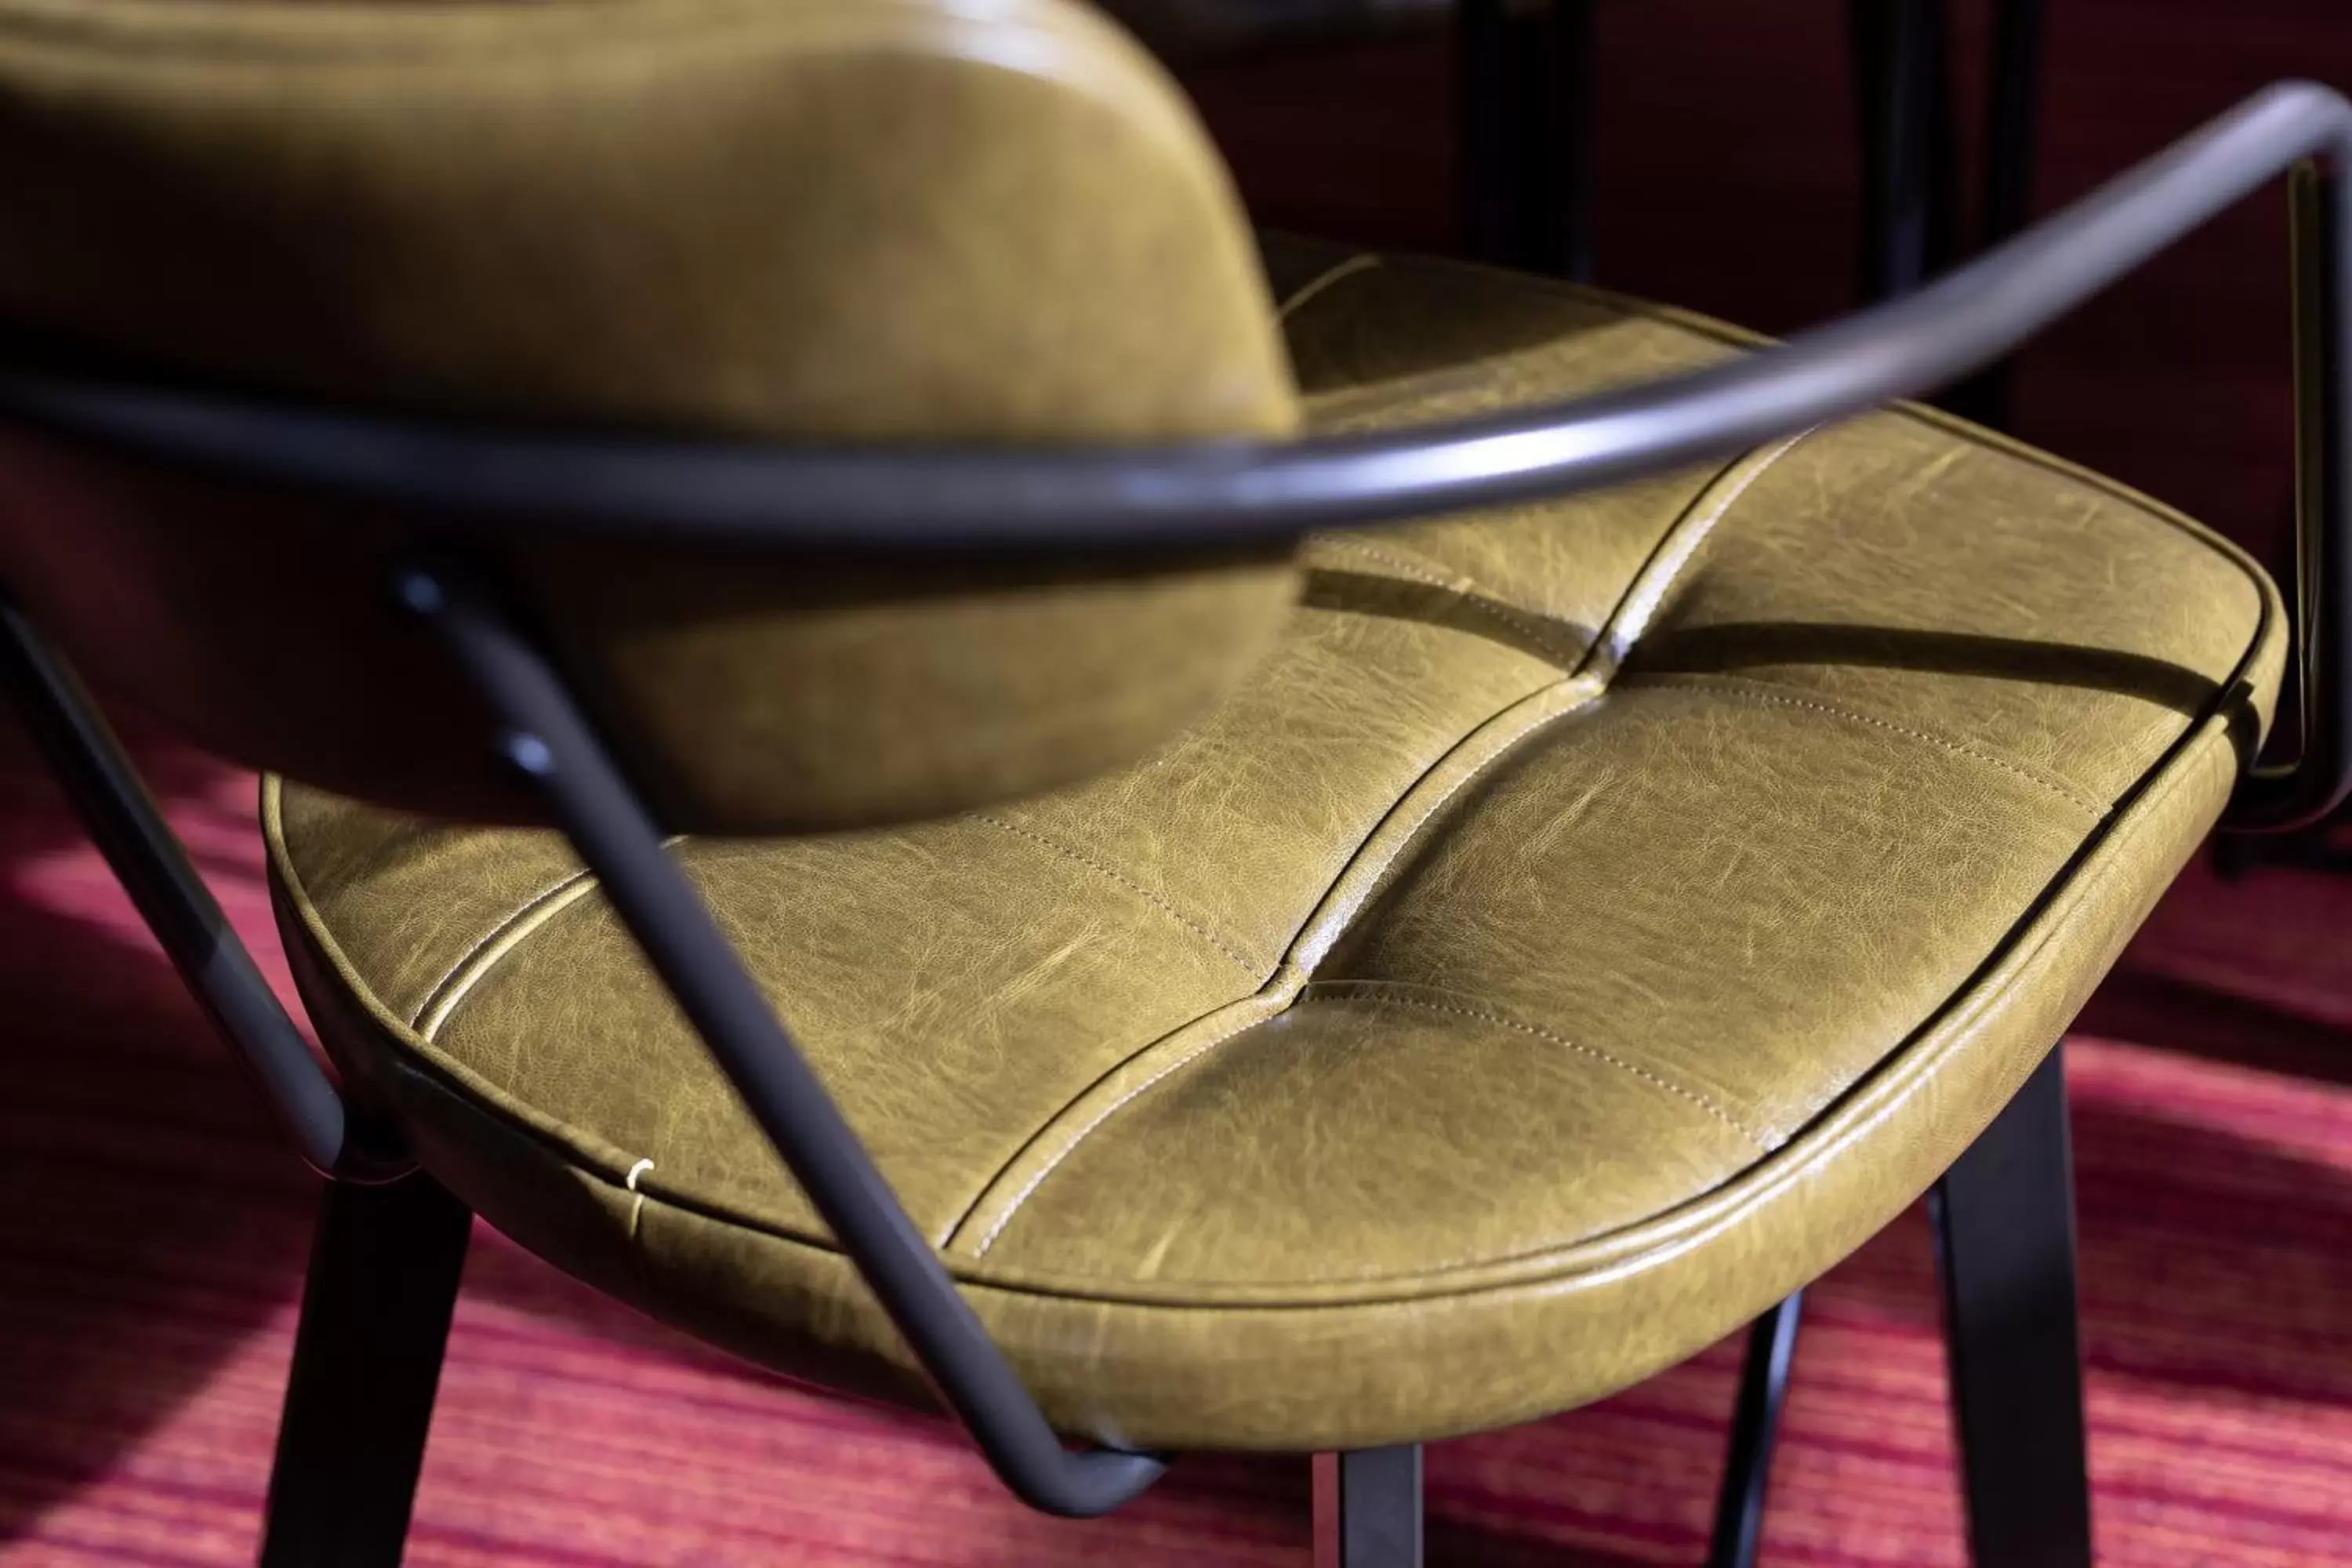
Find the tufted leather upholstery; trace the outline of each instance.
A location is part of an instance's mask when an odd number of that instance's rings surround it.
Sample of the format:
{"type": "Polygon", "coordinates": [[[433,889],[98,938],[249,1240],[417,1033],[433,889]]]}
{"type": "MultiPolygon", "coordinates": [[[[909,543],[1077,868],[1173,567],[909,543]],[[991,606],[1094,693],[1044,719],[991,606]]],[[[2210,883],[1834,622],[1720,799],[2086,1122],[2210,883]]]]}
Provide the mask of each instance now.
{"type": "MultiPolygon", "coordinates": [[[[1729,463],[1574,500],[1314,542],[1300,600],[1272,652],[1212,714],[1131,768],[923,826],[783,842],[688,838],[677,851],[1021,1373],[1067,1430],[1166,1447],[1349,1448],[1496,1426],[1596,1398],[1698,1349],[1837,1261],[1926,1188],[2021,1084],[2216,815],[2266,718],[2281,661],[2277,596],[2256,567],[2198,526],[2098,477],[1925,410],[1905,408],[1812,433],[1729,463]]],[[[587,881],[550,836],[427,826],[291,784],[269,783],[264,810],[289,946],[331,1050],[410,1127],[431,1169],[497,1225],[592,1282],[757,1360],[852,1388],[918,1398],[903,1351],[587,881]]],[[[1740,352],[1738,333],[1633,301],[1455,265],[1273,245],[1267,255],[1311,427],[1360,429],[1594,388],[1740,352]]]]}

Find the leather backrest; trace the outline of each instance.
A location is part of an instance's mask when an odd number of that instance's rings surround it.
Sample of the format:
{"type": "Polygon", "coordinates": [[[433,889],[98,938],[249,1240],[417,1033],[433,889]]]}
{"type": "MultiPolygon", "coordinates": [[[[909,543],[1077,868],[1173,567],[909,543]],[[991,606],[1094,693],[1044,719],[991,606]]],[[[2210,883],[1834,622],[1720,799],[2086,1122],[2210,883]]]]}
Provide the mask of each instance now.
{"type": "MultiPolygon", "coordinates": [[[[0,0],[0,321],[197,384],[533,427],[887,443],[1098,443],[1288,433],[1295,400],[1265,287],[1226,175],[1180,97],[1139,47],[1076,0],[509,0],[488,4],[0,0]]],[[[938,565],[884,559],[761,559],[632,542],[510,551],[499,564],[682,828],[747,831],[829,826],[945,812],[1102,769],[1147,750],[1212,700],[1273,633],[1294,590],[1286,559],[938,565]]],[[[435,650],[385,606],[382,572],[422,521],[131,468],[9,434],[0,453],[0,576],[95,675],[240,760],[409,808],[503,816],[517,807],[435,650]]]]}

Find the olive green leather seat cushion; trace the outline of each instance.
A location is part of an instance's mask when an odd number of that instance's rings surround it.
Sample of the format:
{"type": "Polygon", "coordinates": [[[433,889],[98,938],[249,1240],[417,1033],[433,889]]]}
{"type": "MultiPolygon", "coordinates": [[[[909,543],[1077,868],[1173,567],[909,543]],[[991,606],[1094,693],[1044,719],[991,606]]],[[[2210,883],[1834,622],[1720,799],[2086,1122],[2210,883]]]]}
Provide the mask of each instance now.
{"type": "MultiPolygon", "coordinates": [[[[2277,600],[2259,571],[2212,534],[2113,483],[1929,412],[1906,408],[1815,431],[1728,463],[1559,502],[1313,542],[1301,600],[1274,650],[1210,717],[1129,770],[949,821],[792,841],[682,840],[677,852],[989,1327],[1060,1426],[1096,1439],[1164,1447],[1346,1448],[1493,1426],[1595,1399],[1696,1351],[1829,1268],[1921,1194],[2018,1088],[2215,817],[2254,741],[2281,659],[2277,600]]],[[[855,1389],[919,1397],[905,1352],[571,856],[550,835],[427,826],[273,781],[264,808],[289,944],[332,1050],[410,1129],[429,1167],[498,1226],[598,1286],[760,1362],[855,1389]]],[[[1268,258],[1311,427],[1391,426],[1654,375],[1739,351],[1737,335],[1667,310],[1466,267],[1276,247],[1268,258]]]]}

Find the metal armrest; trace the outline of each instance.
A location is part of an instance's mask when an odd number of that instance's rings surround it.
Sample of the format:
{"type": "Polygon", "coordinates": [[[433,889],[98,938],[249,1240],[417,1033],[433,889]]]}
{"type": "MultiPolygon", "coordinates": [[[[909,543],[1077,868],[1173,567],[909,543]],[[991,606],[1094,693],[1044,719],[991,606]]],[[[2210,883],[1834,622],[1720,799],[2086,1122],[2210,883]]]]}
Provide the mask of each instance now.
{"type": "MultiPolygon", "coordinates": [[[[2289,591],[2301,749],[2291,764],[2251,767],[2228,805],[2222,826],[2238,831],[2279,832],[2310,826],[2337,808],[2352,787],[2352,497],[2347,494],[2345,469],[2352,407],[2352,349],[2347,342],[2347,268],[2352,267],[2352,239],[2342,190],[2352,149],[2340,124],[2329,153],[2335,166],[2324,174],[2309,162],[2297,164],[2291,176],[2294,262],[2295,454],[2295,565],[2289,591]]],[[[2352,119],[2342,100],[2333,105],[2337,120],[2352,119]]]]}

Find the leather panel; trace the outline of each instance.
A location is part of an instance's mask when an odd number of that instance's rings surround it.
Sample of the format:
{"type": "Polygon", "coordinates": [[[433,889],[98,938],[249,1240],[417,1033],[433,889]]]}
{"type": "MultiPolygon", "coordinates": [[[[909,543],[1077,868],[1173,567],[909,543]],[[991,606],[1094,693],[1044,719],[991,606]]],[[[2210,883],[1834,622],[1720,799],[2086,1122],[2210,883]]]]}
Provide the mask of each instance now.
{"type": "MultiPolygon", "coordinates": [[[[1329,269],[1285,307],[1283,321],[1308,418],[1318,431],[1356,432],[1475,415],[1502,406],[1570,397],[1693,369],[1727,356],[1731,346],[1627,310],[1602,297],[1459,264],[1369,257],[1329,269]]],[[[1445,519],[1320,541],[1309,559],[1315,564],[1392,577],[1440,575],[1506,614],[1559,623],[1561,640],[1580,647],[1657,543],[1654,520],[1685,510],[1714,471],[1663,476],[1583,497],[1575,507],[1537,505],[1483,511],[1471,520],[1445,519]]],[[[1276,255],[1290,247],[1269,239],[1276,255]]]]}
{"type": "MultiPolygon", "coordinates": [[[[1136,1303],[1099,1293],[1097,1279],[961,1269],[966,1295],[1058,1426],[1101,1441],[1143,1447],[1318,1451],[1428,1439],[1511,1424],[1605,1396],[1721,1338],[1861,1243],[1926,1189],[2024,1080],[2205,832],[2236,778],[2239,752],[2226,719],[2208,721],[1990,972],[1801,1139],[1710,1194],[1568,1253],[1461,1270],[1419,1289],[1289,1288],[1277,1303],[1198,1287],[1171,1300],[1136,1303]]],[[[862,1394],[926,1403],[923,1387],[845,1258],[827,1249],[792,1247],[684,1199],[627,1188],[622,1172],[530,1131],[411,1055],[373,1053],[366,1059],[436,1172],[516,1239],[618,1297],[754,1361],[862,1394]]],[[[304,977],[331,1009],[349,1005],[342,984],[304,977]]],[[[316,957],[307,941],[296,948],[297,975],[316,957]]]]}
{"type": "Polygon", "coordinates": [[[1412,986],[1318,982],[1276,1016],[1188,1060],[1097,1124],[1038,1176],[1024,1201],[972,1236],[972,1253],[1009,1266],[1071,1278],[1113,1269],[1129,1289],[1389,1281],[1402,1258],[1419,1274],[1526,1254],[1643,1220],[1754,1160],[1763,1144],[1729,1112],[1654,1070],[1517,1017],[1481,997],[1412,986]],[[1536,1217],[1572,1210],[1574,1234],[1547,1234],[1536,1217]],[[1199,1170],[1202,1177],[1171,1184],[1172,1169],[1199,1170]]]}
{"type": "MultiPolygon", "coordinates": [[[[727,932],[771,993],[919,1224],[942,1240],[987,1172],[1009,1160],[1031,1130],[1098,1073],[1200,1013],[1254,990],[1263,977],[1134,881],[977,818],[876,836],[834,836],[790,842],[690,841],[677,850],[727,932]],[[1007,914],[1006,889],[1072,918],[1026,922],[1007,914]],[[1042,1058],[1031,1047],[1048,1039],[1059,1047],[1042,1058]]],[[[527,1101],[542,1126],[591,1128],[624,1168],[647,1157],[662,1187],[698,1193],[757,1224],[806,1237],[822,1231],[796,1187],[776,1182],[773,1156],[680,1016],[657,994],[628,935],[593,888],[481,971],[420,1045],[486,1093],[527,1101]]],[[[284,791],[290,843],[292,810],[304,792],[284,791]]],[[[373,910],[361,906],[343,917],[362,929],[373,910]]]]}
{"type": "Polygon", "coordinates": [[[1334,878],[1399,797],[1459,740],[1493,714],[1560,679],[1559,664],[1495,629],[1459,596],[1413,582],[1353,581],[1324,598],[1310,576],[1307,603],[1295,614],[1290,635],[1221,709],[1138,769],[995,810],[1008,828],[1112,868],[1178,907],[1264,981],[1334,878]],[[1236,897],[1238,867],[1247,867],[1248,896],[1236,897]]]}
{"type": "Polygon", "coordinates": [[[1754,521],[1720,538],[1721,569],[1703,574],[1633,659],[1636,670],[1718,673],[1913,720],[1973,742],[2099,800],[2122,793],[2177,736],[2181,718],[2209,710],[2242,656],[2243,626],[2260,613],[2258,586],[2194,532],[2128,526],[2154,504],[2112,482],[1980,431],[1955,442],[1951,421],[1924,413],[1866,417],[1812,436],[1758,484],[1754,521]],[[1980,569],[1989,558],[2003,563],[1998,577],[1980,569]]]}
{"type": "MultiPolygon", "coordinates": [[[[2268,712],[2282,658],[2275,591],[2226,543],[2116,486],[1931,414],[1903,409],[1642,488],[1310,546],[1305,595],[1273,652],[1212,716],[1142,763],[1095,781],[932,825],[787,842],[688,840],[678,853],[1025,1379],[1068,1431],[1149,1446],[1325,1448],[1420,1439],[1518,1420],[1604,1394],[1711,1342],[1838,1260],[1925,1189],[2023,1080],[2218,812],[2268,712]]],[[[433,1168],[496,1224],[599,1285],[751,1357],[852,1390],[920,1398],[901,1350],[589,889],[523,908],[551,876],[545,840],[458,829],[422,858],[373,811],[286,784],[266,802],[285,922],[333,1050],[414,1128],[433,1168]],[[529,931],[436,1005],[431,976],[500,921],[529,931]],[[436,877],[482,888],[420,917],[436,877]]],[[[1626,300],[1437,263],[1359,263],[1308,252],[1286,314],[1312,421],[1391,418],[1738,353],[1738,334],[1626,300]]]]}

